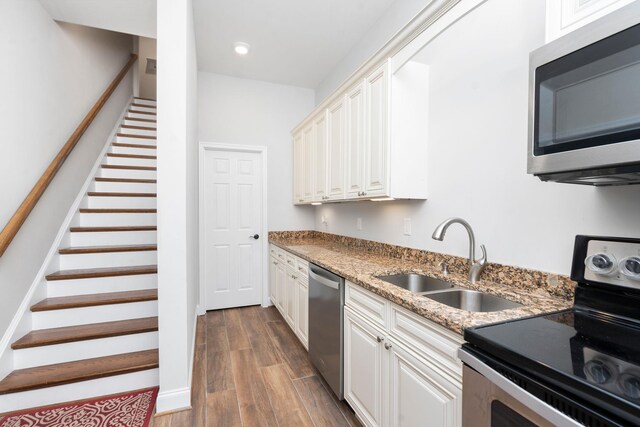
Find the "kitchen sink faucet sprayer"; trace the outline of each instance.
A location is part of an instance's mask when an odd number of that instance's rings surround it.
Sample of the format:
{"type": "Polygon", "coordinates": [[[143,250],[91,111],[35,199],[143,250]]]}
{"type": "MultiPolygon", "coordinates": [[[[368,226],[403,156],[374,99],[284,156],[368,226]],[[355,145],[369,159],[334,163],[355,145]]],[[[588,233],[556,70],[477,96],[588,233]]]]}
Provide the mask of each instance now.
{"type": "Polygon", "coordinates": [[[475,259],[475,237],[472,229],[469,223],[463,219],[454,217],[446,220],[437,226],[432,236],[432,238],[439,241],[443,241],[446,231],[451,224],[458,223],[465,227],[468,233],[470,242],[469,249],[469,264],[470,268],[469,273],[469,281],[472,283],[476,283],[480,276],[487,262],[487,255],[485,245],[480,245],[482,252],[482,258],[478,260],[475,259]]]}

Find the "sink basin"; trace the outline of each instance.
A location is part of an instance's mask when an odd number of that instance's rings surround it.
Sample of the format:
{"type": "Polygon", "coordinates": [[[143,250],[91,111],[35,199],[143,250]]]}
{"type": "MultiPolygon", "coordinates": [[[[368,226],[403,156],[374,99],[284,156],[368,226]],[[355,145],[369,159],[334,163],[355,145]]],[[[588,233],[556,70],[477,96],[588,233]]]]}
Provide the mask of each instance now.
{"type": "Polygon", "coordinates": [[[454,288],[454,285],[450,283],[424,275],[413,273],[404,273],[385,276],[378,276],[379,279],[415,293],[436,291],[454,288]]]}
{"type": "Polygon", "coordinates": [[[425,297],[454,308],[474,312],[492,312],[521,307],[523,305],[492,295],[472,290],[456,289],[455,290],[445,291],[423,295],[425,297]]]}

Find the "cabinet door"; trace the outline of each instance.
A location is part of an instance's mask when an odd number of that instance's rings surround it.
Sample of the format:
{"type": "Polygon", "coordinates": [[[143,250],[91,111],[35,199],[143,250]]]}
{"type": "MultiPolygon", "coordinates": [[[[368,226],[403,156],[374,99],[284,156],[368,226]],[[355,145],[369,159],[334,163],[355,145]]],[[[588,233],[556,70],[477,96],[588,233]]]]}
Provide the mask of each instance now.
{"type": "Polygon", "coordinates": [[[324,201],[327,193],[327,120],[326,111],[323,111],[314,121],[314,128],[315,132],[314,136],[315,152],[314,158],[315,163],[314,186],[313,201],[324,201]]]}
{"type": "Polygon", "coordinates": [[[294,194],[293,199],[294,204],[298,204],[304,202],[304,172],[305,174],[304,165],[304,148],[302,132],[298,132],[293,139],[293,190],[294,194]]]}
{"type": "Polygon", "coordinates": [[[299,276],[297,280],[296,289],[296,310],[295,330],[296,334],[301,341],[304,347],[308,349],[308,302],[309,298],[308,283],[308,279],[303,276],[299,276]]]}
{"type": "Polygon", "coordinates": [[[285,317],[285,285],[287,274],[286,269],[281,261],[277,261],[276,268],[275,278],[276,288],[276,301],[275,303],[277,308],[280,312],[283,317],[285,317]]]}
{"type": "Polygon", "coordinates": [[[301,174],[303,181],[303,197],[304,202],[310,202],[313,200],[314,186],[313,177],[314,179],[315,163],[314,134],[315,129],[312,123],[303,129],[303,143],[302,141],[303,149],[302,148],[303,156],[303,166],[301,174]]]}
{"type": "Polygon", "coordinates": [[[346,102],[343,96],[339,101],[332,105],[328,110],[327,122],[328,136],[328,143],[327,158],[328,162],[327,173],[327,197],[332,200],[339,200],[344,198],[345,194],[345,173],[347,144],[346,143],[346,102]]]}
{"type": "Polygon", "coordinates": [[[284,316],[291,329],[295,331],[295,307],[296,299],[295,293],[296,283],[296,277],[292,270],[286,269],[285,288],[285,316],[284,316]]]}
{"type": "Polygon", "coordinates": [[[347,96],[347,182],[346,186],[347,198],[358,198],[364,190],[364,173],[365,151],[365,99],[364,82],[351,90],[347,96]]]}
{"type": "Polygon", "coordinates": [[[388,351],[390,358],[389,384],[390,394],[390,425],[400,427],[410,427],[424,424],[425,420],[429,421],[428,425],[442,427],[461,427],[461,407],[462,384],[439,373],[432,367],[411,354],[395,341],[390,340],[391,347],[388,351]]]}
{"type": "Polygon", "coordinates": [[[386,384],[387,366],[385,362],[387,357],[383,344],[384,335],[375,328],[354,314],[349,309],[345,309],[344,314],[345,327],[344,336],[344,394],[346,399],[359,416],[363,419],[368,426],[383,426],[383,418],[386,413],[386,384]]]}
{"type": "Polygon", "coordinates": [[[277,288],[276,283],[276,267],[278,263],[275,257],[271,256],[269,262],[269,293],[271,302],[275,305],[277,300],[276,293],[277,288]]]}
{"type": "Polygon", "coordinates": [[[365,80],[366,90],[366,99],[365,166],[365,175],[364,190],[367,197],[385,195],[388,187],[389,143],[389,70],[387,62],[365,80]]]}

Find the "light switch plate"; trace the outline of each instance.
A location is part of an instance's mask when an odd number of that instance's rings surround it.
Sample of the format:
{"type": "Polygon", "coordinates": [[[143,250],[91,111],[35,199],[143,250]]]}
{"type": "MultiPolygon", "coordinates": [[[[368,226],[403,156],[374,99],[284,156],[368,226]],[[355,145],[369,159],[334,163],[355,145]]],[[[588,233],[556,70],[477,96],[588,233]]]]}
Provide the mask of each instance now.
{"type": "Polygon", "coordinates": [[[412,233],[412,229],[411,218],[404,218],[404,232],[403,232],[405,236],[410,236],[412,233]]]}

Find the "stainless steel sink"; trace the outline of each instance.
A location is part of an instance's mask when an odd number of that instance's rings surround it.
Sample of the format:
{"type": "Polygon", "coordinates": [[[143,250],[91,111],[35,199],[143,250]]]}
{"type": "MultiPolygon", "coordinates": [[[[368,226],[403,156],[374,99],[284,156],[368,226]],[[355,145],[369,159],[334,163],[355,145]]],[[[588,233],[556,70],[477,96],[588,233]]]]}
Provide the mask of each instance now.
{"type": "Polygon", "coordinates": [[[492,312],[521,307],[523,305],[496,296],[472,290],[458,289],[445,291],[423,295],[423,297],[428,298],[451,307],[472,312],[492,312]]]}
{"type": "Polygon", "coordinates": [[[395,285],[415,293],[436,291],[448,289],[452,289],[454,285],[450,283],[424,275],[413,273],[400,273],[402,274],[397,274],[385,276],[379,276],[376,278],[395,285]]]}

